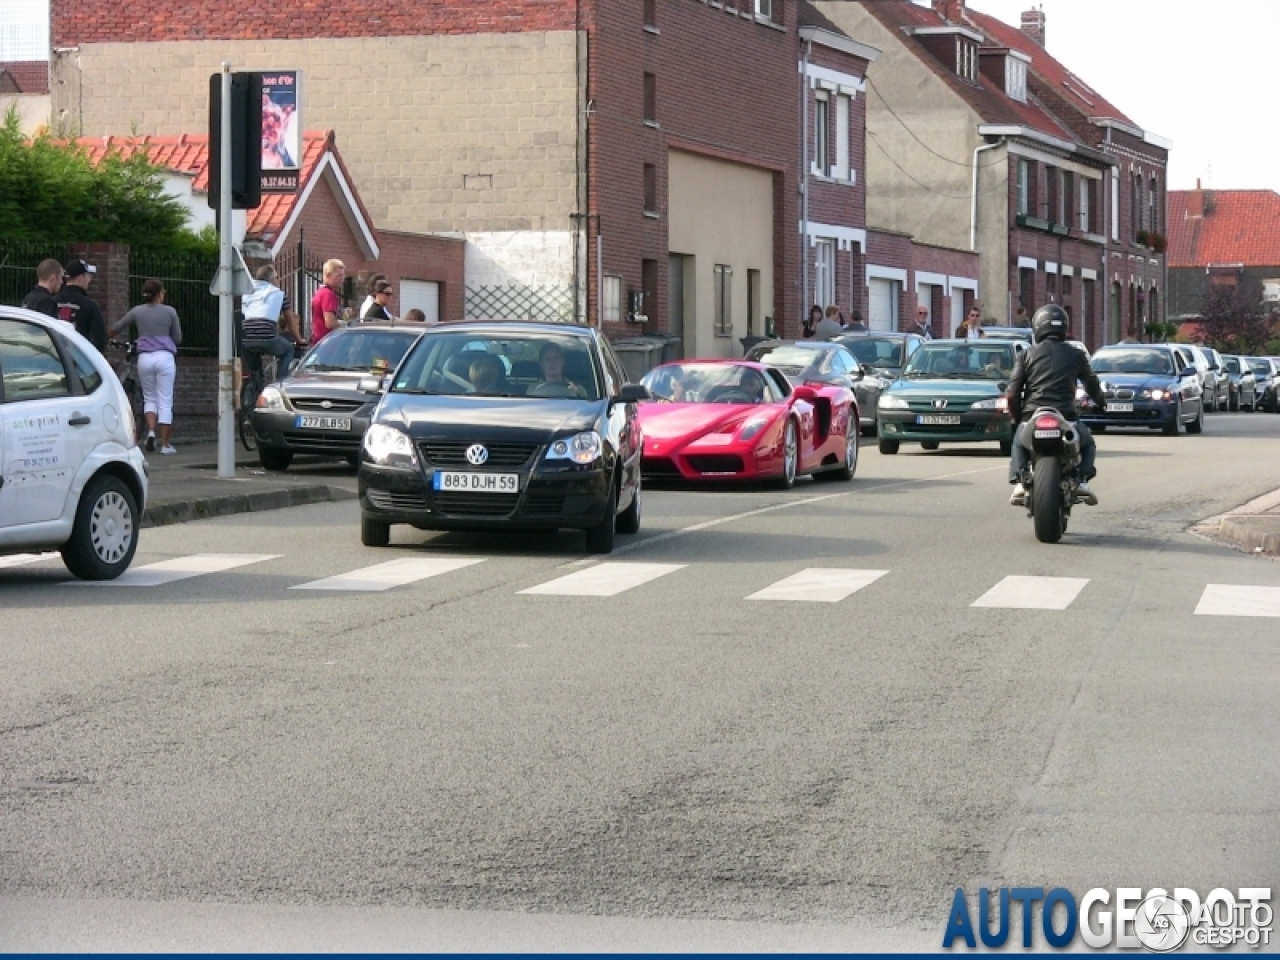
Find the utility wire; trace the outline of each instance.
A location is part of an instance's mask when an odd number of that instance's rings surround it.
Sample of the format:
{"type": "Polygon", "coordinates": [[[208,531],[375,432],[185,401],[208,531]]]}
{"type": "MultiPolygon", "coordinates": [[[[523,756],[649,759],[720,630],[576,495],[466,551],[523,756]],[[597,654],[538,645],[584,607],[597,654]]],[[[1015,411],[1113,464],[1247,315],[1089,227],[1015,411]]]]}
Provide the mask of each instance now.
{"type": "MultiPolygon", "coordinates": [[[[972,169],[974,164],[970,161],[957,161],[938,152],[923,141],[897,113],[876,86],[871,77],[867,76],[866,81],[888,111],[902,126],[914,140],[932,155],[948,163],[968,169],[972,169]]],[[[979,168],[997,165],[1006,161],[998,159],[986,163],[978,164],[979,168]]]]}
{"type": "MultiPolygon", "coordinates": [[[[970,193],[959,195],[944,192],[923,183],[913,176],[895,160],[881,144],[873,131],[868,130],[867,133],[871,140],[886,158],[906,177],[922,189],[926,191],[948,199],[959,200],[968,200],[972,198],[970,193]]],[[[1007,179],[992,187],[979,191],[980,194],[988,194],[1000,192],[1007,189],[1007,179]]]]}

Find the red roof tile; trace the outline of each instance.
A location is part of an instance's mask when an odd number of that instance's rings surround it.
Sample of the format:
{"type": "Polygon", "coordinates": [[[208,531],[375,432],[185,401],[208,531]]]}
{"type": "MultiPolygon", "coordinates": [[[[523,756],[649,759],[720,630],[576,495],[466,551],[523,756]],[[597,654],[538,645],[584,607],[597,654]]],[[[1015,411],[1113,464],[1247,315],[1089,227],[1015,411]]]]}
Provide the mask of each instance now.
{"type": "Polygon", "coordinates": [[[1280,194],[1270,190],[1168,191],[1168,245],[1167,260],[1169,267],[1206,267],[1212,264],[1240,264],[1246,266],[1280,266],[1280,194]],[[1192,211],[1204,209],[1204,216],[1192,216],[1192,211]]]}
{"type": "Polygon", "coordinates": [[[11,92],[23,94],[46,94],[50,93],[49,76],[49,66],[47,61],[21,61],[17,62],[0,62],[0,92],[11,92]]]}
{"type": "MultiPolygon", "coordinates": [[[[209,137],[204,134],[186,134],[177,136],[160,136],[81,138],[77,142],[86,149],[95,163],[111,152],[126,157],[145,150],[151,162],[176,173],[192,176],[192,190],[207,194],[209,179],[208,165],[209,137]]],[[[332,132],[306,132],[304,136],[304,143],[298,193],[263,194],[261,205],[248,213],[246,232],[247,238],[273,242],[288,221],[298,198],[315,172],[324,154],[332,149],[332,132]]],[[[361,215],[368,221],[367,212],[361,208],[361,215]]],[[[335,151],[335,159],[342,165],[335,151]]]]}

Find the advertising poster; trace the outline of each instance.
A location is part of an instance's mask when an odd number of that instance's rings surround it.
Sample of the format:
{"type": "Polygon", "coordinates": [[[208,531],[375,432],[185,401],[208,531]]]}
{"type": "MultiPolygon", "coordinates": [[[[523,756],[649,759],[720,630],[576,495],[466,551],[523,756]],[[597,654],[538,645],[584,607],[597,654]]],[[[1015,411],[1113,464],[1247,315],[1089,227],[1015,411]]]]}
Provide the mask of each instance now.
{"type": "Polygon", "coordinates": [[[262,193],[294,192],[298,189],[302,146],[302,128],[300,118],[300,73],[296,71],[262,72],[262,193]]]}

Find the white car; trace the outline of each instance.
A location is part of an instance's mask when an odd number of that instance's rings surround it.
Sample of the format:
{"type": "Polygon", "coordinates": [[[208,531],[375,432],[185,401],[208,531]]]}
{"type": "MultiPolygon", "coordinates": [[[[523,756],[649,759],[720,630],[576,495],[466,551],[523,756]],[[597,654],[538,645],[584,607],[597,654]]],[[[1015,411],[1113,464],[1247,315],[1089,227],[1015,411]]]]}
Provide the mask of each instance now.
{"type": "Polygon", "coordinates": [[[26,309],[0,306],[0,555],[58,550],[71,573],[84,580],[112,580],[127,570],[135,554],[148,485],[146,461],[136,442],[134,417],[126,394],[109,362],[69,324],[26,309]]]}

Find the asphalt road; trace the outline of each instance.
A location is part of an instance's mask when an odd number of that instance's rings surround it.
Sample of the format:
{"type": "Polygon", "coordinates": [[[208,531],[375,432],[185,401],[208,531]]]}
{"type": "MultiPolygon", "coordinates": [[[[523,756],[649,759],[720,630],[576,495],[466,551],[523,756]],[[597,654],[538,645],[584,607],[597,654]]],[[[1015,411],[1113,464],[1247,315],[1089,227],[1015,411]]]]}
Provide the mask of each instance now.
{"type": "Polygon", "coordinates": [[[442,535],[398,529],[388,551],[360,547],[354,503],[325,504],[147,530],[132,574],[156,585],[74,586],[56,559],[0,570],[0,949],[350,947],[370,949],[642,948],[802,949],[937,948],[955,886],[1175,887],[1280,886],[1280,696],[1280,619],[1196,613],[1209,585],[1280,588],[1280,564],[1196,538],[1186,527],[1280,486],[1280,415],[1213,415],[1202,437],[1100,436],[1099,508],[1078,508],[1062,545],[1037,544],[1025,513],[1006,506],[1005,462],[991,449],[881,455],[868,446],[852,484],[800,483],[793,491],[649,489],[644,529],[607,562],[583,556],[580,537],[442,535]],[[1004,582],[1007,576],[1071,578],[1048,586],[1050,609],[1009,609],[1045,583],[1004,582]],[[351,573],[403,583],[382,592],[352,590],[351,573]],[[796,600],[806,592],[852,590],[836,603],[796,600]]]}

